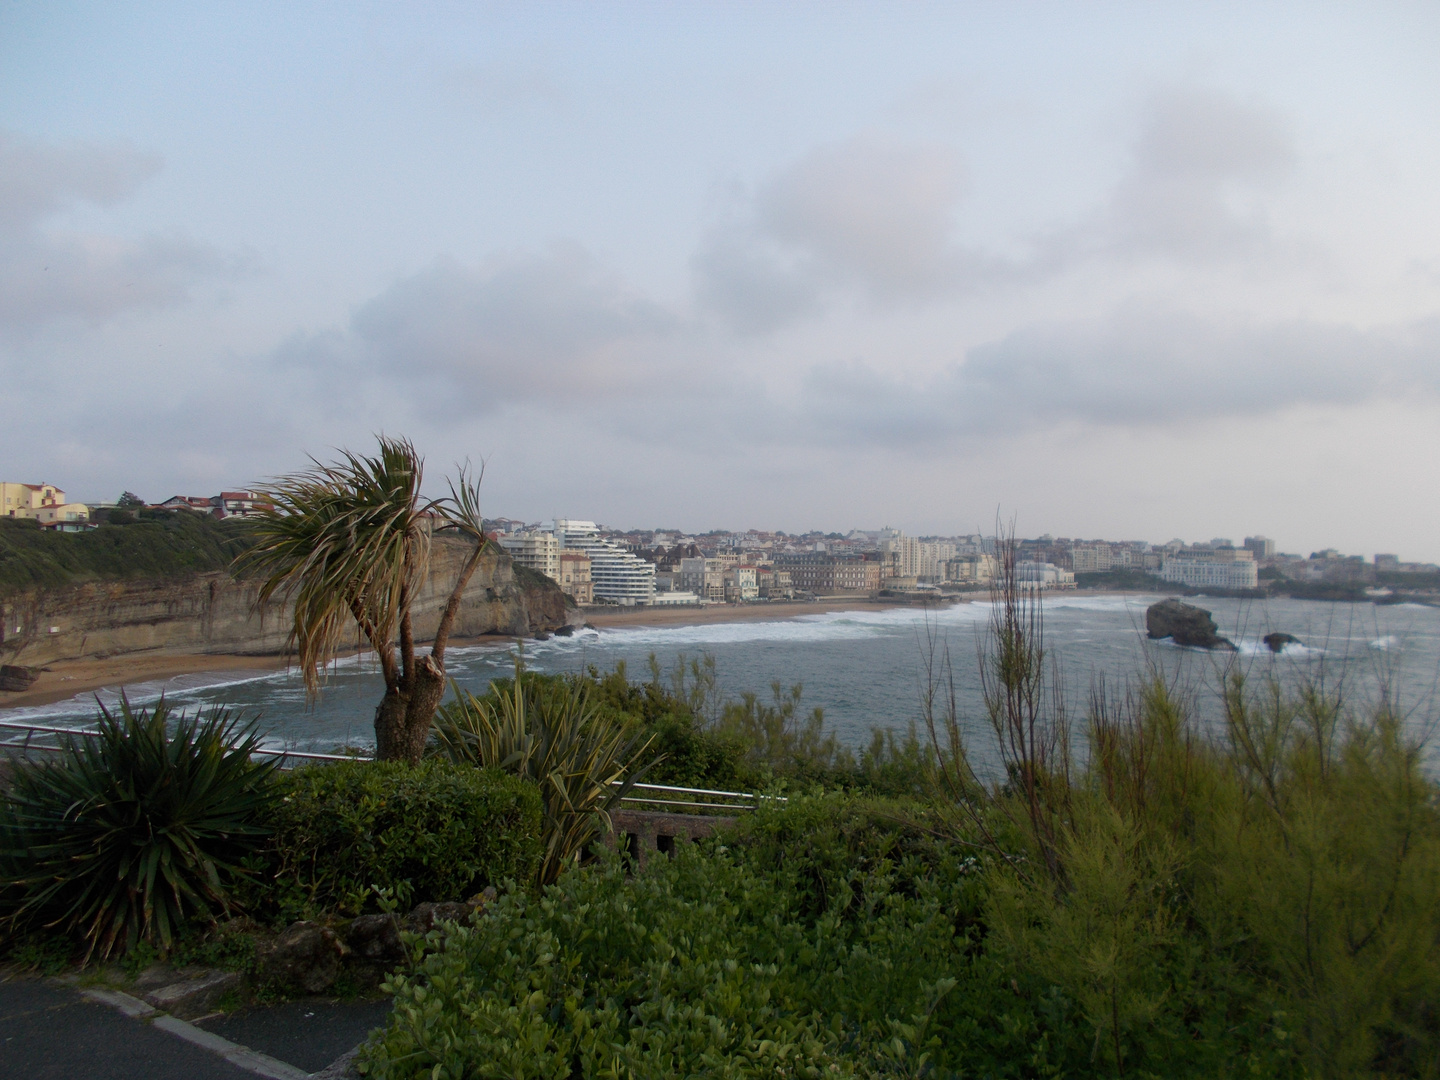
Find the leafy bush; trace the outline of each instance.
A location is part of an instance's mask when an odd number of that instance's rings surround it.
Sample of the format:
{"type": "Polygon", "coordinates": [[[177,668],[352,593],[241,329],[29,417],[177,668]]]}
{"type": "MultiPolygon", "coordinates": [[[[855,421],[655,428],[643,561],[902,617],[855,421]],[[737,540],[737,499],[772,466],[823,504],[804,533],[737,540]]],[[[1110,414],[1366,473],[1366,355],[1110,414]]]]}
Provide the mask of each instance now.
{"type": "Polygon", "coordinates": [[[102,709],[96,738],[71,737],[58,760],[17,766],[0,807],[0,908],[7,931],[35,926],[55,927],[84,939],[87,958],[96,952],[102,958],[143,940],[167,949],[181,925],[193,918],[208,920],[230,908],[242,861],[263,842],[265,812],[272,800],[272,766],[251,761],[256,735],[220,708],[189,720],[162,700],[149,710],[135,709],[123,698],[117,714],[102,709]]]}
{"type": "Polygon", "coordinates": [[[455,698],[439,709],[430,752],[456,762],[505,769],[538,785],[544,805],[543,856],[539,873],[542,885],[556,880],[564,868],[581,856],[601,829],[611,827],[608,814],[645,770],[646,752],[652,740],[599,714],[589,701],[587,688],[578,680],[538,677],[525,673],[517,659],[515,679],[495,681],[482,698],[457,688],[455,698]]]}
{"type": "Polygon", "coordinates": [[[413,767],[399,762],[356,762],[303,767],[278,780],[279,799],[268,822],[274,835],[260,865],[264,867],[257,897],[273,913],[289,918],[330,910],[356,915],[385,897],[401,902],[462,900],[487,886],[508,879],[533,880],[540,854],[541,804],[534,786],[495,770],[479,770],[434,760],[413,767]]]}
{"type": "MultiPolygon", "coordinates": [[[[816,919],[801,915],[788,880],[746,865],[741,852],[716,850],[707,855],[687,850],[638,877],[627,877],[621,860],[607,853],[598,865],[570,871],[540,899],[517,892],[506,895],[471,927],[454,927],[414,976],[395,976],[390,985],[397,1001],[389,1023],[368,1052],[369,1076],[380,1078],[487,1076],[567,1077],[574,1076],[790,1076],[919,1075],[945,1047],[935,1024],[938,1004],[956,984],[949,972],[965,966],[966,935],[956,933],[951,910],[973,907],[969,879],[954,861],[930,876],[918,896],[895,890],[884,871],[866,876],[856,900],[838,898],[816,919]]],[[[1003,1010],[1004,987],[984,972],[975,987],[985,1016],[1003,1010]]]]}

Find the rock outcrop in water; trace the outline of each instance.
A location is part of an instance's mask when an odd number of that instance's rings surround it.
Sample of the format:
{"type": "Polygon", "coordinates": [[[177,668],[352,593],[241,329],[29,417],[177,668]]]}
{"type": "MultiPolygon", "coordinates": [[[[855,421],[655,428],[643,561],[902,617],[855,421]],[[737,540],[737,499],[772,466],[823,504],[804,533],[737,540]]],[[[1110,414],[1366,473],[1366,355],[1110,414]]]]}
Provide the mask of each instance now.
{"type": "MultiPolygon", "coordinates": [[[[264,611],[255,610],[256,586],[220,571],[175,577],[115,580],[30,590],[0,599],[0,657],[36,666],[62,659],[101,658],[139,652],[264,655],[284,653],[291,624],[290,610],[277,604],[264,611]]],[[[457,638],[490,634],[525,637],[569,625],[577,611],[551,579],[516,566],[506,554],[494,548],[484,556],[467,589],[453,631],[457,638]]],[[[435,538],[430,574],[414,607],[416,640],[430,640],[461,564],[473,548],[461,540],[435,538]]]]}
{"type": "Polygon", "coordinates": [[[1168,599],[1149,606],[1146,615],[1147,634],[1152,639],[1170,638],[1178,645],[1216,650],[1235,651],[1235,646],[1229,640],[1217,634],[1218,628],[1209,611],[1174,599],[1168,599]]]}
{"type": "Polygon", "coordinates": [[[1287,633],[1276,632],[1263,636],[1263,643],[1274,653],[1281,653],[1287,644],[1300,644],[1299,639],[1287,633]]]}

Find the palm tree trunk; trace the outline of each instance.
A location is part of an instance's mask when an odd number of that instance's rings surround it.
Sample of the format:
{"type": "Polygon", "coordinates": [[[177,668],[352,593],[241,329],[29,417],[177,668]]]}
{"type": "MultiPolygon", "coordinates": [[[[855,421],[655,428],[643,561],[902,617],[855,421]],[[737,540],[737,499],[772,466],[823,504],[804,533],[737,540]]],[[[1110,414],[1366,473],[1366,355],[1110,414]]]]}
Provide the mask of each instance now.
{"type": "Polygon", "coordinates": [[[444,696],[446,683],[443,655],[466,588],[480,562],[486,545],[481,541],[462,569],[443,612],[430,655],[416,658],[408,608],[401,621],[402,670],[395,685],[389,686],[375,714],[376,760],[402,760],[416,765],[421,760],[435,714],[444,696]]]}

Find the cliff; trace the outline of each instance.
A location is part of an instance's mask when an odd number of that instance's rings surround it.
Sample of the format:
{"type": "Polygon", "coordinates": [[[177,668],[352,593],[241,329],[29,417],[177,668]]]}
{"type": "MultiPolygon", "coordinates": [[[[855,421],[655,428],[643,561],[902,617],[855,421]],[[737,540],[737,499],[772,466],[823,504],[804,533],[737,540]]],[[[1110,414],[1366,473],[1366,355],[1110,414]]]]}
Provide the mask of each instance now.
{"type": "MultiPolygon", "coordinates": [[[[63,659],[98,658],[141,652],[259,655],[284,653],[290,628],[291,610],[279,605],[256,611],[256,585],[236,580],[223,570],[157,577],[91,581],[79,584],[34,587],[0,598],[0,661],[35,666],[63,659]]],[[[462,638],[487,634],[527,636],[565,626],[574,610],[552,580],[514,565],[509,556],[493,548],[483,558],[466,591],[453,634],[462,638]]],[[[473,548],[462,540],[436,538],[430,575],[414,609],[417,639],[429,640],[462,562],[473,548]]]]}

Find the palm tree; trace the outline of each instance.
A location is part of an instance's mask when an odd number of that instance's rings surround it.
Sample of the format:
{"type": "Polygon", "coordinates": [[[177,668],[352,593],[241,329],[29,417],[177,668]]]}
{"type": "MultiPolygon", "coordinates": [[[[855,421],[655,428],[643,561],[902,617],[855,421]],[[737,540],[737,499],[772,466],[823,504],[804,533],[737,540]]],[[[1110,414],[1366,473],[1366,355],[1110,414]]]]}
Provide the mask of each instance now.
{"type": "Polygon", "coordinates": [[[296,649],[309,695],[318,694],[321,669],[337,655],[354,622],[377,653],[387,688],[374,717],[377,759],[418,762],[446,687],[444,653],[464,592],[486,548],[478,502],[479,478],[462,466],[447,498],[425,501],[420,494],[424,461],[408,439],[379,436],[379,455],[367,458],[342,450],[342,461],[324,466],[312,457],[312,469],[283,477],[263,489],[273,507],[258,516],[254,545],[236,559],[236,570],[261,577],[259,604],[278,599],[294,604],[291,646],[296,649]],[[428,574],[432,526],[440,522],[477,542],[456,579],[428,655],[417,655],[410,609],[428,574]]]}

